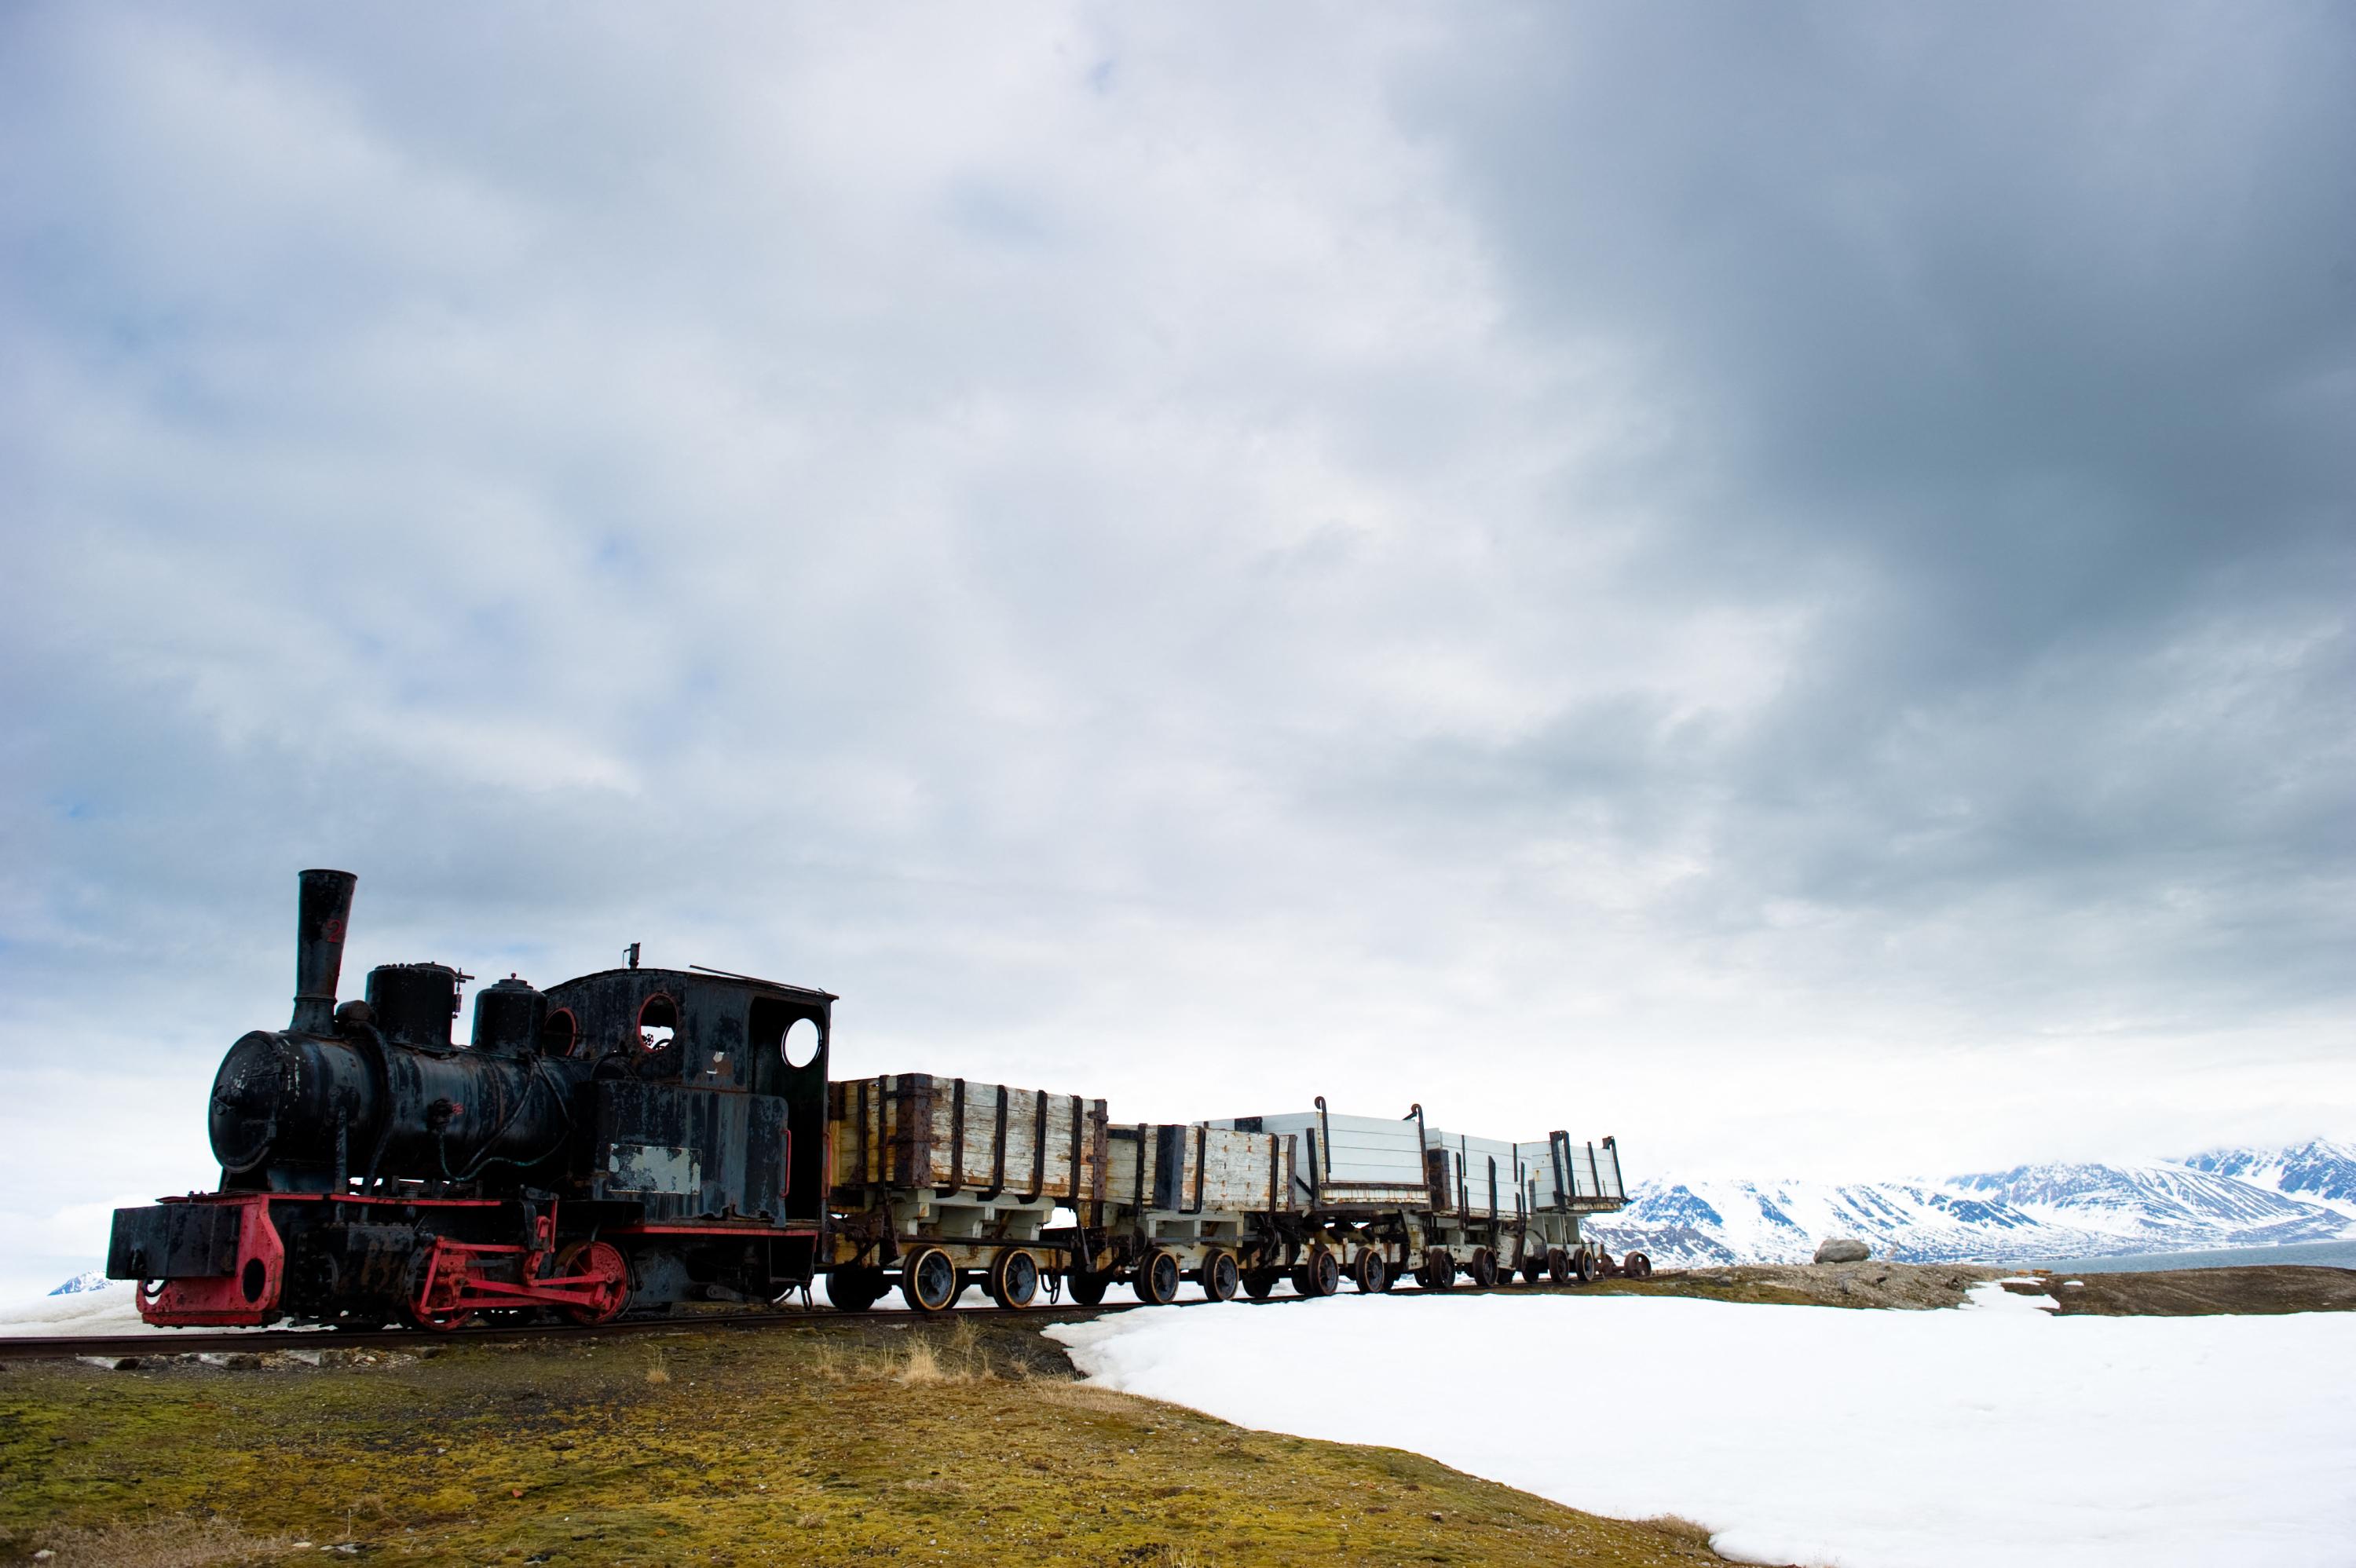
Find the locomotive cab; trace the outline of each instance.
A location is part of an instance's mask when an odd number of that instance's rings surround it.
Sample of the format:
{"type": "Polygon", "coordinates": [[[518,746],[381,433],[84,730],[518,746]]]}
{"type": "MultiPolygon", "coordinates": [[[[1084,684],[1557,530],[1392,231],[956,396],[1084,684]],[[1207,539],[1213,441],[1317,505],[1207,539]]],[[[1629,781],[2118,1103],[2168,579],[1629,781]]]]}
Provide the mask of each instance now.
{"type": "Polygon", "coordinates": [[[585,1199],[634,1205],[643,1223],[759,1221],[816,1223],[822,1214],[827,1064],[832,995],[743,976],[659,969],[621,969],[584,976],[549,990],[545,1049],[594,1061],[588,1103],[585,1199]]]}

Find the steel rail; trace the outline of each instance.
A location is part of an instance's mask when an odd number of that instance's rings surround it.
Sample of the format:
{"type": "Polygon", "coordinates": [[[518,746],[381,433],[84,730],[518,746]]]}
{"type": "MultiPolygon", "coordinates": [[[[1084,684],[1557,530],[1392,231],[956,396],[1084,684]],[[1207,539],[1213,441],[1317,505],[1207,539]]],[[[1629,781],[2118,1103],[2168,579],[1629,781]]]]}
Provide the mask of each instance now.
{"type": "MultiPolygon", "coordinates": [[[[576,1339],[847,1323],[920,1324],[978,1317],[1042,1321],[1068,1321],[1151,1308],[1154,1303],[1130,1302],[1095,1306],[1042,1305],[1015,1308],[992,1306],[958,1307],[933,1315],[900,1310],[854,1312],[831,1307],[623,1318],[602,1324],[488,1324],[444,1332],[412,1328],[344,1330],[322,1328],[201,1331],[153,1330],[136,1334],[82,1336],[0,1336],[0,1362],[77,1358],[144,1359],[198,1354],[256,1354],[284,1350],[336,1351],[372,1349],[445,1348],[524,1339],[576,1339]]],[[[1582,1285],[1502,1284],[1484,1289],[1463,1284],[1440,1292],[1419,1290],[1416,1294],[1447,1296],[1578,1294],[1582,1285]]],[[[1254,1307],[1302,1305],[1323,1298],[1295,1295],[1255,1300],[1239,1294],[1231,1304],[1254,1307]]],[[[1161,1309],[1215,1305],[1205,1299],[1170,1303],[1161,1309]]]]}

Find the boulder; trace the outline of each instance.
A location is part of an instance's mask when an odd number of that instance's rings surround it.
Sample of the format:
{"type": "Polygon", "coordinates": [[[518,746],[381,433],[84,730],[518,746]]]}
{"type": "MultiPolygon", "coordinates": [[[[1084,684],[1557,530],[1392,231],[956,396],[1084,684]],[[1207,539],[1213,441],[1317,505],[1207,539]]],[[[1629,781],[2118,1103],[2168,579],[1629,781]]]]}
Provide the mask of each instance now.
{"type": "Polygon", "coordinates": [[[1851,1264],[1868,1261],[1871,1252],[1865,1242],[1851,1238],[1833,1238],[1821,1243],[1813,1260],[1817,1264],[1851,1264]]]}

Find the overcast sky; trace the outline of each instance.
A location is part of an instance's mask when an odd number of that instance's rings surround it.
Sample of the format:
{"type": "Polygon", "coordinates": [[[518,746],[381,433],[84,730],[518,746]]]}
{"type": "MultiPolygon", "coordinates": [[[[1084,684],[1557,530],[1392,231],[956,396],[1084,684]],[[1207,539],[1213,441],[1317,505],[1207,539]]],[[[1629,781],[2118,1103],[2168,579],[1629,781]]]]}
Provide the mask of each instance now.
{"type": "Polygon", "coordinates": [[[2356,1132],[2356,32],[2344,5],[2102,6],[491,7],[14,5],[0,13],[0,639],[8,714],[0,742],[0,1252],[27,1277],[89,1260],[112,1203],[209,1183],[203,1097],[229,1041],[287,1016],[296,869],[359,873],[347,995],[371,962],[433,959],[547,985],[620,958],[739,968],[839,991],[837,1073],[922,1070],[1106,1096],[1132,1121],[1333,1104],[1498,1136],[1620,1135],[1630,1170],[1889,1177],[2356,1132]]]}

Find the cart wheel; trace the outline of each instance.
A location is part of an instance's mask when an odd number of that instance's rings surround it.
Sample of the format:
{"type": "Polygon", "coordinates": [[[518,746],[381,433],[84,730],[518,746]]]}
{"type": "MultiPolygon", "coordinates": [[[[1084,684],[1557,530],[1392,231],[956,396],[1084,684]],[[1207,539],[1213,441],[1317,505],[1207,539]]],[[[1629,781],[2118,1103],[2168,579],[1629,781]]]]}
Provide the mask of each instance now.
{"type": "Polygon", "coordinates": [[[1591,1283],[1601,1275],[1601,1266],[1594,1252],[1582,1250],[1577,1254],[1575,1268],[1578,1281],[1582,1284],[1591,1283]]]}
{"type": "Polygon", "coordinates": [[[1245,1273],[1241,1278],[1244,1291],[1255,1301],[1265,1301],[1271,1296],[1280,1277],[1276,1271],[1265,1269],[1254,1269],[1245,1273]]]}
{"type": "Polygon", "coordinates": [[[1354,1282],[1360,1292],[1366,1294],[1382,1294],[1388,1290],[1392,1282],[1391,1274],[1385,1256],[1379,1250],[1368,1248],[1362,1251],[1355,1261],[1352,1271],[1354,1282]]]}
{"type": "Polygon", "coordinates": [[[1426,1288],[1436,1290],[1451,1290],[1456,1281],[1457,1266],[1451,1254],[1444,1249],[1434,1248],[1428,1251],[1420,1280],[1426,1288]]]}
{"type": "Polygon", "coordinates": [[[1332,1251],[1320,1247],[1303,1255],[1293,1270],[1293,1283],[1297,1293],[1304,1296],[1320,1297],[1333,1295],[1339,1289],[1340,1271],[1338,1260],[1332,1251]]]}
{"type": "Polygon", "coordinates": [[[958,1272],[944,1250],[937,1246],[924,1246],[912,1253],[904,1264],[899,1288],[909,1309],[921,1314],[936,1314],[950,1309],[961,1292],[962,1282],[958,1272]]]}
{"type": "Polygon", "coordinates": [[[1467,1273],[1473,1287],[1483,1289],[1494,1287],[1497,1278],[1497,1269],[1494,1253],[1486,1247],[1474,1248],[1469,1262],[1467,1273]]]}
{"type": "Polygon", "coordinates": [[[1199,1272],[1200,1281],[1206,1296],[1210,1300],[1222,1302],[1233,1299],[1240,1284],[1240,1271],[1233,1253],[1220,1251],[1212,1253],[1205,1261],[1199,1272]]]}
{"type": "Polygon", "coordinates": [[[1531,1254],[1524,1259],[1519,1269],[1520,1277],[1525,1284],[1535,1285],[1545,1276],[1547,1270],[1547,1259],[1541,1254],[1531,1254]]]}
{"type": "Polygon", "coordinates": [[[610,1321],[620,1314],[629,1296],[628,1267],[619,1250],[605,1242],[575,1243],[560,1253],[554,1261],[555,1277],[584,1277],[592,1281],[590,1302],[563,1308],[565,1316],[576,1324],[592,1325],[610,1321]]]}
{"type": "Polygon", "coordinates": [[[1546,1260],[1547,1277],[1553,1285],[1561,1285],[1569,1283],[1574,1278],[1574,1264],[1571,1256],[1564,1248],[1549,1248],[1546,1260]]]}
{"type": "Polygon", "coordinates": [[[839,1265],[827,1274],[827,1292],[831,1305],[837,1309],[847,1312],[864,1312],[873,1306],[887,1288],[882,1268],[866,1265],[839,1265]]]}
{"type": "Polygon", "coordinates": [[[1000,1307],[1012,1310],[1028,1307],[1036,1299],[1040,1280],[1037,1260],[1031,1253],[1019,1248],[1001,1252],[991,1262],[987,1283],[988,1293],[1000,1307]]]}
{"type": "Polygon", "coordinates": [[[1110,1274],[1074,1270],[1067,1275],[1066,1284],[1073,1300],[1083,1307],[1095,1307],[1101,1303],[1112,1278],[1110,1274]]]}
{"type": "Polygon", "coordinates": [[[1132,1285],[1141,1302],[1149,1305],[1167,1305],[1174,1301],[1183,1275],[1176,1255],[1165,1250],[1158,1249],[1149,1254],[1134,1273],[1132,1285]]]}
{"type": "Polygon", "coordinates": [[[1653,1271],[1649,1257],[1641,1252],[1634,1252],[1624,1255],[1622,1268],[1627,1276],[1633,1279],[1645,1279],[1650,1277],[1653,1271]]]}

